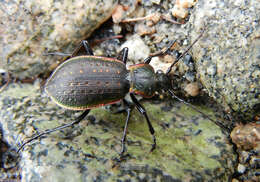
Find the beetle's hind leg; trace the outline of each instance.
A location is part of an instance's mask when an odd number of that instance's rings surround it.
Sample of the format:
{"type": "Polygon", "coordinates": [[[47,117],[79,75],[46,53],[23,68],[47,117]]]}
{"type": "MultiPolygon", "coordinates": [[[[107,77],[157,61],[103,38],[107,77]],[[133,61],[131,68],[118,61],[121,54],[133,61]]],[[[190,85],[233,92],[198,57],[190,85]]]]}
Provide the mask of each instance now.
{"type": "Polygon", "coordinates": [[[125,123],[123,134],[121,141],[121,149],[120,156],[122,157],[123,155],[126,151],[125,143],[126,143],[127,130],[130,117],[132,108],[131,109],[131,105],[124,99],[123,98],[123,102],[125,106],[125,110],[127,113],[127,117],[125,123]]]}
{"type": "Polygon", "coordinates": [[[90,111],[90,109],[88,109],[84,111],[81,115],[76,118],[76,120],[71,123],[59,126],[55,128],[49,129],[48,129],[33,137],[23,143],[19,148],[17,152],[18,153],[22,150],[24,146],[32,141],[37,139],[41,137],[42,136],[49,134],[55,131],[64,129],[65,128],[70,127],[81,122],[88,114],[90,111]]]}
{"type": "Polygon", "coordinates": [[[48,53],[43,53],[43,56],[50,56],[48,55],[61,56],[66,57],[67,56],[71,56],[71,54],[69,53],[55,52],[46,52],[48,53]]]}
{"type": "Polygon", "coordinates": [[[72,57],[83,55],[94,55],[92,50],[88,42],[89,41],[83,40],[82,40],[80,44],[78,46],[73,52],[71,56],[72,57]]]}
{"type": "Polygon", "coordinates": [[[94,55],[92,50],[89,44],[86,40],[82,40],[81,42],[73,52],[72,54],[68,53],[56,52],[49,52],[42,54],[45,56],[51,55],[62,56],[67,57],[65,56],[73,57],[83,55],[94,55]]]}

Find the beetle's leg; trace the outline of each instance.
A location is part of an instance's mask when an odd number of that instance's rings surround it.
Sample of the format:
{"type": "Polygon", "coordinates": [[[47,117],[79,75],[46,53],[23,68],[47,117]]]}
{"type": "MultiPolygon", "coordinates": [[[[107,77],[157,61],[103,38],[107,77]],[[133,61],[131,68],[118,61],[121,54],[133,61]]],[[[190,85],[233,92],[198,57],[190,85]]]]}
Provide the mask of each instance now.
{"type": "Polygon", "coordinates": [[[138,101],[132,92],[131,94],[130,92],[130,96],[135,105],[140,113],[145,117],[149,128],[149,130],[151,134],[153,139],[153,143],[152,147],[150,151],[151,153],[156,147],[156,138],[154,134],[155,132],[153,127],[149,119],[145,109],[138,101]]]}
{"type": "Polygon", "coordinates": [[[76,118],[76,120],[71,123],[59,126],[55,128],[49,129],[46,130],[39,134],[24,142],[19,148],[17,152],[19,153],[20,150],[23,149],[24,146],[34,140],[35,140],[44,135],[46,135],[58,130],[61,130],[65,128],[70,127],[74,125],[79,123],[81,121],[87,116],[90,111],[90,109],[88,109],[84,111],[80,116],[76,118]]]}
{"type": "Polygon", "coordinates": [[[164,55],[169,51],[176,41],[175,39],[173,42],[172,40],[165,50],[163,50],[159,51],[159,52],[147,57],[144,61],[145,64],[149,64],[152,58],[155,57],[161,56],[164,55]]]}
{"type": "Polygon", "coordinates": [[[65,56],[70,56],[72,55],[68,53],[54,52],[46,52],[48,53],[43,53],[43,56],[54,55],[58,56],[62,56],[67,57],[65,56]]]}
{"type": "Polygon", "coordinates": [[[86,40],[82,40],[78,47],[74,50],[71,56],[72,57],[83,55],[94,55],[92,50],[87,41],[86,40]]]}
{"type": "Polygon", "coordinates": [[[126,47],[122,49],[119,54],[117,58],[117,59],[121,60],[125,65],[127,60],[128,54],[128,48],[126,47]]]}
{"type": "Polygon", "coordinates": [[[127,117],[125,123],[123,134],[121,141],[122,148],[121,149],[120,156],[122,156],[126,150],[125,145],[127,133],[128,122],[129,122],[131,111],[132,110],[130,105],[124,98],[123,100],[124,104],[126,107],[127,117]]]}
{"type": "Polygon", "coordinates": [[[65,56],[63,57],[68,56],[73,57],[83,55],[94,55],[93,52],[88,43],[86,40],[82,40],[81,42],[73,52],[72,54],[67,53],[55,52],[44,53],[43,55],[45,56],[52,55],[61,56],[65,56]]]}

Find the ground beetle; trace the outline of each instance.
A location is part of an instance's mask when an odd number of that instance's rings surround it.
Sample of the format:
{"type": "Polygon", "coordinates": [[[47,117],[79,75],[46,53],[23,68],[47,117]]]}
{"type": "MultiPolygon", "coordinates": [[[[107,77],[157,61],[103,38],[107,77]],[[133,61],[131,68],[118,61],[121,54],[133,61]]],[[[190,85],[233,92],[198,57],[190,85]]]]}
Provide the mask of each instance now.
{"type": "MultiPolygon", "coordinates": [[[[70,58],[59,66],[57,68],[46,82],[45,90],[55,103],[62,107],[72,110],[85,110],[74,122],[51,129],[46,130],[23,143],[18,150],[18,152],[28,143],[42,136],[61,129],[73,126],[74,124],[78,124],[82,119],[86,117],[92,108],[98,107],[117,102],[123,100],[126,107],[127,116],[121,142],[122,146],[121,154],[125,153],[125,145],[128,122],[130,117],[131,109],[130,105],[124,98],[129,91],[131,99],[138,110],[146,119],[149,129],[153,139],[152,152],[156,147],[156,139],[154,134],[155,132],[144,107],[140,104],[135,96],[137,94],[146,97],[152,97],[155,93],[157,91],[163,90],[168,92],[172,97],[176,98],[200,112],[190,104],[177,97],[172,91],[171,82],[169,78],[169,74],[172,68],[190,49],[198,40],[202,35],[203,31],[194,42],[186,49],[184,53],[177,58],[168,69],[165,74],[159,70],[155,73],[153,68],[149,63],[153,57],[164,55],[168,52],[175,42],[176,41],[171,42],[165,51],[162,51],[146,58],[143,63],[139,64],[131,65],[127,71],[126,64],[128,52],[128,48],[124,48],[119,54],[118,58],[111,58],[95,56],[87,41],[82,41],[78,48],[72,53],[70,58]]],[[[50,53],[56,55],[58,53],[50,53]]]]}

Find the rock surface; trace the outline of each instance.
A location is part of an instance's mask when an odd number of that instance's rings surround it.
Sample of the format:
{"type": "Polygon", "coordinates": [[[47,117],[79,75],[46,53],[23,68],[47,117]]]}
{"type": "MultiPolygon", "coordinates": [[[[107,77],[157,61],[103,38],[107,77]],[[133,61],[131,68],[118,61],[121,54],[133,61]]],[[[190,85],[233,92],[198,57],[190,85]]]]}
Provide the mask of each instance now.
{"type": "Polygon", "coordinates": [[[196,61],[196,65],[200,80],[207,90],[208,92],[217,102],[222,104],[227,110],[232,111],[232,110],[243,117],[252,119],[254,114],[259,113],[260,97],[260,31],[259,20],[260,2],[256,0],[250,1],[239,0],[239,1],[203,1],[198,1],[198,2],[190,19],[190,21],[194,30],[191,34],[194,40],[197,35],[196,31],[206,28],[203,38],[199,41],[197,45],[193,47],[193,54],[196,61]]]}
{"type": "Polygon", "coordinates": [[[110,0],[88,1],[84,0],[76,1],[54,1],[50,0],[40,1],[29,1],[2,1],[0,7],[0,30],[2,37],[1,36],[0,46],[1,58],[0,67],[1,67],[7,70],[15,77],[21,79],[35,77],[50,70],[50,66],[54,63],[51,56],[43,56],[44,53],[58,51],[70,53],[81,40],[91,35],[92,32],[111,16],[113,10],[118,0],[110,0]]]}
{"type": "MultiPolygon", "coordinates": [[[[145,120],[135,109],[132,113],[132,117],[129,125],[127,141],[128,154],[124,161],[118,162],[121,147],[120,143],[126,114],[113,114],[101,108],[92,110],[89,116],[78,125],[60,132],[56,132],[43,139],[35,141],[25,147],[21,154],[20,168],[22,181],[91,181],[95,180],[104,181],[113,181],[117,179],[125,180],[129,179],[146,180],[193,181],[227,181],[233,172],[236,158],[232,150],[232,145],[228,144],[226,136],[215,124],[204,118],[181,103],[159,102],[143,102],[156,132],[158,147],[154,152],[149,153],[152,141],[145,120]]],[[[25,84],[21,85],[12,84],[0,95],[0,117],[5,139],[13,146],[18,144],[35,133],[62,124],[71,122],[79,113],[69,112],[58,107],[40,92],[39,82],[33,85],[25,84]]],[[[205,112],[210,113],[211,111],[202,107],[197,106],[205,112]]]]}

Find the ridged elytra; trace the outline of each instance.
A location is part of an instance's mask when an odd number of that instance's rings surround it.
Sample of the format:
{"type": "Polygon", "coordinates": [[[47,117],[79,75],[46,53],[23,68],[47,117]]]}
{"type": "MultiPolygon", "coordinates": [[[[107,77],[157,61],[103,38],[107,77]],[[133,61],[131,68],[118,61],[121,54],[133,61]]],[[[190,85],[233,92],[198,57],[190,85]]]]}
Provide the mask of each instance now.
{"type": "MultiPolygon", "coordinates": [[[[93,108],[113,103],[122,100],[126,108],[127,115],[123,135],[121,142],[122,146],[121,155],[126,151],[125,143],[128,123],[132,109],[129,104],[124,98],[127,93],[130,92],[130,97],[135,106],[138,110],[145,118],[152,136],[153,142],[151,150],[152,152],[156,147],[156,139],[154,134],[155,132],[144,107],[140,104],[136,98],[136,94],[146,97],[152,97],[156,91],[160,91],[163,90],[167,92],[173,97],[190,106],[197,111],[205,116],[212,121],[215,122],[206,115],[195,108],[195,107],[179,98],[173,93],[169,75],[173,66],[184,56],[199,39],[203,35],[203,31],[197,38],[171,65],[165,74],[159,70],[155,73],[153,68],[149,63],[153,57],[164,55],[169,51],[175,42],[173,40],[166,49],[146,58],[143,63],[130,66],[128,71],[126,68],[126,64],[128,52],[128,48],[124,48],[119,54],[118,58],[111,58],[95,56],[87,41],[82,41],[78,48],[71,54],[69,59],[56,68],[56,69],[47,81],[45,86],[45,90],[55,103],[56,103],[62,107],[73,110],[85,110],[76,120],[71,123],[59,126],[55,128],[46,130],[26,141],[19,147],[18,152],[27,144],[36,139],[42,136],[77,124],[88,115],[89,111],[93,108]]],[[[62,53],[58,53],[58,55],[63,55],[62,53]]],[[[49,53],[53,55],[57,53],[49,53]]]]}
{"type": "Polygon", "coordinates": [[[74,57],[65,62],[58,67],[51,76],[48,80],[45,86],[45,90],[55,103],[56,103],[62,107],[73,110],[84,110],[89,109],[94,107],[98,107],[116,102],[124,98],[126,94],[129,90],[129,81],[127,80],[128,72],[125,67],[124,63],[116,59],[103,57],[85,55],[81,56],[74,57]]]}

